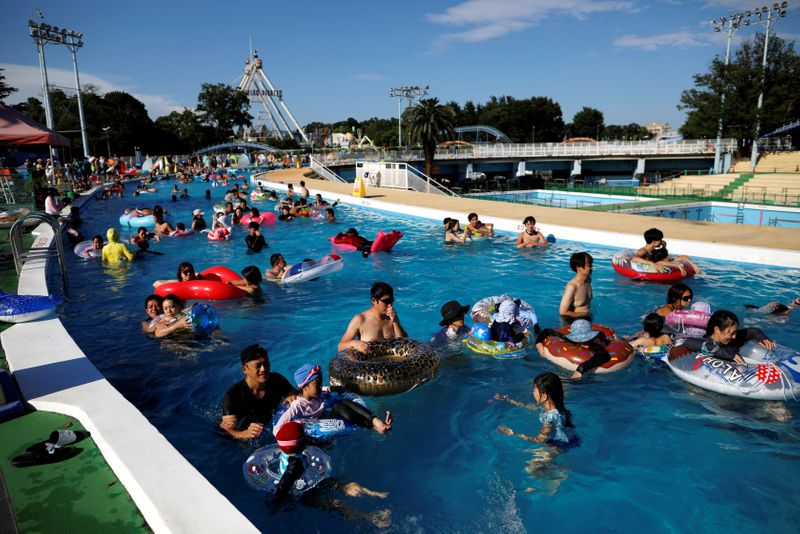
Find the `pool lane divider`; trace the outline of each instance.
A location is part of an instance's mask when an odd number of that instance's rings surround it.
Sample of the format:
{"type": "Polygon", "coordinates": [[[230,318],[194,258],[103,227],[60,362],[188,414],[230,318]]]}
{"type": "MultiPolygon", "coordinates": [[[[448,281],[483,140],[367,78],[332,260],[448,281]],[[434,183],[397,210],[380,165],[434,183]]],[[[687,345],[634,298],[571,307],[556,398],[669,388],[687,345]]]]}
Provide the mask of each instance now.
{"type": "MultiPolygon", "coordinates": [[[[111,385],[80,349],[57,317],[33,322],[16,324],[0,335],[10,369],[14,374],[24,398],[36,409],[60,413],[77,418],[92,435],[105,460],[125,487],[152,530],[157,533],[178,532],[207,533],[230,532],[259,532],[253,524],[182,456],[142,413],[111,385]]],[[[46,279],[47,259],[26,261],[20,275],[19,294],[49,294],[46,279]]],[[[41,224],[33,231],[36,236],[34,246],[52,246],[54,237],[51,225],[41,224]]],[[[83,206],[97,194],[97,188],[89,194],[75,199],[74,205],[83,206]]]]}
{"type": "MultiPolygon", "coordinates": [[[[788,268],[800,268],[800,251],[783,249],[689,240],[673,238],[667,235],[670,250],[674,253],[695,257],[788,268]]],[[[643,246],[642,233],[631,233],[549,224],[545,221],[537,221],[538,228],[545,235],[553,234],[559,241],[563,240],[588,245],[596,245],[608,248],[629,249],[637,249],[643,246]]],[[[329,197],[334,194],[340,204],[347,204],[365,207],[397,214],[408,215],[440,222],[446,217],[456,216],[466,220],[468,212],[459,212],[457,208],[449,209],[440,209],[410,204],[403,204],[367,197],[354,197],[334,189],[330,190],[308,187],[312,197],[318,193],[329,197]]],[[[522,231],[521,220],[515,220],[480,213],[481,220],[485,223],[493,223],[496,230],[517,234],[522,231]]],[[[268,179],[268,173],[253,175],[250,180],[253,186],[260,182],[263,187],[284,191],[288,189],[288,183],[295,184],[305,178],[289,179],[282,176],[283,182],[275,182],[268,179]]],[[[658,226],[658,221],[654,218],[652,226],[658,226]]],[[[444,196],[441,198],[459,200],[454,197],[444,196]]]]}

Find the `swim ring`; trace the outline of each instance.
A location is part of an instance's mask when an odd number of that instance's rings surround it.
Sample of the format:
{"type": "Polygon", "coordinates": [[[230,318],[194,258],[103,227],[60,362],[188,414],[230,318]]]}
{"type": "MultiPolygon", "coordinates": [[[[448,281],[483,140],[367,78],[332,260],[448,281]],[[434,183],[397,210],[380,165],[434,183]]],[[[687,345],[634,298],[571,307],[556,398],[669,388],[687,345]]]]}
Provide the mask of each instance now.
{"type": "Polygon", "coordinates": [[[473,328],[473,332],[464,338],[463,342],[468,348],[474,352],[482,354],[486,354],[498,359],[514,359],[523,358],[529,351],[535,347],[535,338],[528,336],[522,342],[515,344],[503,342],[493,341],[489,339],[481,339],[481,337],[475,335],[475,327],[486,327],[478,322],[473,328]]]}
{"type": "Polygon", "coordinates": [[[695,271],[690,264],[683,262],[686,273],[684,276],[677,268],[666,267],[665,272],[659,273],[652,265],[632,262],[631,260],[637,251],[630,249],[617,252],[612,259],[612,265],[615,271],[624,276],[637,280],[663,282],[675,282],[695,275],[695,271]]]}
{"type": "Polygon", "coordinates": [[[228,300],[241,298],[247,296],[247,292],[236,286],[230,284],[227,282],[243,279],[239,274],[224,266],[213,266],[201,272],[201,279],[197,280],[169,282],[158,286],[155,290],[155,294],[163,297],[173,293],[183,301],[192,300],[228,300]]]}
{"type": "Polygon", "coordinates": [[[171,233],[170,237],[186,237],[194,235],[194,231],[190,229],[188,230],[176,230],[172,235],[171,233]]]}
{"type": "MultiPolygon", "coordinates": [[[[246,480],[253,489],[274,493],[277,489],[277,485],[281,477],[279,469],[281,452],[278,445],[273,444],[261,448],[253,452],[243,464],[243,473],[246,480]]],[[[306,468],[302,475],[295,483],[290,493],[297,496],[311,489],[329,476],[331,469],[331,464],[329,456],[319,448],[312,446],[307,446],[302,454],[306,468]]]]}
{"type": "MultiPolygon", "coordinates": [[[[275,214],[271,212],[261,212],[258,218],[254,221],[257,222],[261,225],[266,224],[274,224],[277,218],[275,214]]],[[[249,213],[245,215],[240,219],[240,225],[247,225],[253,220],[253,216],[249,213]]]]}
{"type": "Polygon", "coordinates": [[[431,345],[408,338],[397,338],[370,341],[366,352],[362,353],[353,349],[347,349],[336,354],[328,367],[331,384],[335,386],[343,386],[350,391],[358,394],[375,396],[396,394],[411,390],[433,377],[439,366],[439,357],[436,351],[431,345]]]}
{"type": "Polygon", "coordinates": [[[269,196],[269,194],[265,192],[261,192],[256,190],[252,191],[250,195],[250,199],[254,201],[258,201],[267,200],[269,196]]]}
{"type": "Polygon", "coordinates": [[[7,294],[0,289],[0,321],[11,323],[19,323],[33,321],[50,315],[54,313],[56,308],[63,300],[57,295],[42,296],[36,295],[21,295],[7,294]]]}
{"type": "MultiPolygon", "coordinates": [[[[381,229],[377,234],[371,246],[370,251],[372,253],[384,251],[390,251],[395,244],[403,237],[402,233],[396,230],[393,230],[387,234],[381,229]]],[[[337,241],[335,236],[328,239],[335,246],[348,251],[354,251],[358,249],[351,244],[337,241]]]]}
{"type": "MultiPolygon", "coordinates": [[[[297,421],[303,423],[305,435],[315,438],[325,438],[349,434],[362,428],[346,420],[330,418],[315,419],[311,418],[305,418],[297,421]]],[[[346,399],[354,402],[365,408],[367,407],[365,401],[360,397],[351,393],[347,392],[342,393],[329,391],[322,394],[322,398],[326,413],[330,412],[332,407],[346,399]]],[[[274,428],[280,418],[288,408],[288,404],[282,403],[276,412],[272,422],[274,428]]]]}
{"type": "Polygon", "coordinates": [[[208,232],[207,239],[210,241],[221,241],[230,239],[230,232],[227,228],[219,227],[215,229],[208,232]]]}
{"type": "Polygon", "coordinates": [[[75,254],[80,257],[86,259],[97,258],[101,257],[102,253],[102,249],[98,250],[94,249],[93,240],[88,240],[78,243],[73,249],[75,254]]]}
{"type": "Polygon", "coordinates": [[[800,352],[790,348],[779,345],[774,349],[770,350],[755,342],[749,342],[740,349],[739,354],[748,365],[741,365],[699,352],[690,351],[678,342],[671,349],[666,361],[671,370],[680,378],[696,386],[727,395],[762,400],[800,400],[800,352]]]}
{"type": "MultiPolygon", "coordinates": [[[[591,353],[585,345],[566,341],[556,336],[549,336],[543,341],[545,358],[565,369],[573,371],[591,357],[591,353]]],[[[605,326],[597,324],[592,324],[592,329],[604,333],[607,339],[611,342],[606,348],[611,358],[608,362],[592,370],[599,374],[614,372],[624,369],[632,363],[634,350],[632,346],[623,340],[617,340],[613,330],[605,326]]],[[[565,327],[557,330],[560,334],[570,334],[570,327],[565,327]]]]}
{"type": "Polygon", "coordinates": [[[518,319],[522,326],[527,329],[533,329],[538,322],[537,316],[532,306],[525,301],[516,298],[508,294],[485,297],[474,304],[470,312],[470,316],[474,322],[489,325],[493,322],[496,314],[501,303],[507,300],[513,300],[518,301],[519,312],[518,313],[518,319]]]}
{"type": "Polygon", "coordinates": [[[321,276],[337,272],[342,270],[344,266],[344,262],[341,256],[334,254],[330,254],[323,257],[318,261],[311,260],[291,265],[281,280],[283,284],[300,282],[306,280],[313,280],[321,276]]]}
{"type": "Polygon", "coordinates": [[[665,324],[677,332],[685,334],[692,337],[703,337],[706,333],[706,327],[711,315],[710,313],[694,310],[676,310],[670,312],[665,318],[665,324]]]}
{"type": "MultiPolygon", "coordinates": [[[[135,228],[144,227],[148,229],[155,229],[155,220],[153,215],[133,216],[133,211],[120,216],[119,221],[120,225],[124,228],[125,227],[135,228]]],[[[164,221],[171,222],[169,215],[164,215],[164,221]]]]}

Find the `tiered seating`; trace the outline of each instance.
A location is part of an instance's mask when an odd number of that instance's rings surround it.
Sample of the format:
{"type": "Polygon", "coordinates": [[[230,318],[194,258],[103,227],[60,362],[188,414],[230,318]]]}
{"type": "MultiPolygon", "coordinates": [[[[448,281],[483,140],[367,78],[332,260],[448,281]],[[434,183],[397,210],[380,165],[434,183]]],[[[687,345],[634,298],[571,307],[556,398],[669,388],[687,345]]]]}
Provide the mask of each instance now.
{"type": "Polygon", "coordinates": [[[761,156],[756,167],[756,173],[779,172],[800,172],[800,151],[794,151],[792,152],[780,152],[766,153],[761,156]]]}
{"type": "Polygon", "coordinates": [[[766,201],[784,205],[797,205],[800,201],[800,174],[786,173],[767,173],[765,174],[757,174],[743,185],[733,192],[733,198],[736,200],[761,202],[766,201]]]}
{"type": "Polygon", "coordinates": [[[718,192],[735,179],[738,178],[738,174],[721,174],[718,175],[685,176],[650,186],[637,188],[641,193],[649,195],[657,195],[672,196],[681,195],[704,196],[710,196],[718,192]]]}
{"type": "Polygon", "coordinates": [[[751,172],[750,158],[737,158],[734,162],[730,170],[731,173],[747,173],[751,172]]]}

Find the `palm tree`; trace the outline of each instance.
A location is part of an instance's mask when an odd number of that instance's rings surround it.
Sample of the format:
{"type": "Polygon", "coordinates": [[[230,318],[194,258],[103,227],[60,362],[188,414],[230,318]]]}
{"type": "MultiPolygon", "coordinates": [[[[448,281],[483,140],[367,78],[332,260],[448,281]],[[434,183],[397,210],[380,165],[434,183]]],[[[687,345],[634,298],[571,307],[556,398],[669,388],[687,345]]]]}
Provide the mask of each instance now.
{"type": "Polygon", "coordinates": [[[425,166],[425,174],[431,176],[434,157],[438,143],[445,138],[455,136],[454,123],[456,116],[455,112],[450,106],[440,105],[437,98],[421,99],[418,104],[410,108],[405,112],[404,117],[411,140],[422,145],[424,154],[425,166]]]}

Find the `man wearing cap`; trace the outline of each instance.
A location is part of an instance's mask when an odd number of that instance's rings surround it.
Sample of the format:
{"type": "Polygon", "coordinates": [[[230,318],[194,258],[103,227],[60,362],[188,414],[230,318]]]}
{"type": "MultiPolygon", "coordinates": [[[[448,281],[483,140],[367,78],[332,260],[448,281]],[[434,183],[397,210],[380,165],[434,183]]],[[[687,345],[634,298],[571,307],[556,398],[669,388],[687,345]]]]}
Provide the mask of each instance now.
{"type": "Polygon", "coordinates": [[[407,337],[407,333],[402,326],[393,306],[394,301],[393,290],[391,286],[384,282],[375,282],[371,288],[371,307],[353,317],[339,343],[337,350],[354,349],[360,352],[366,352],[368,348],[368,341],[384,339],[402,338],[407,337]]]}
{"type": "Polygon", "coordinates": [[[193,217],[191,227],[194,232],[199,232],[208,228],[203,216],[205,214],[199,209],[193,209],[193,217]]]}
{"type": "Polygon", "coordinates": [[[245,378],[231,387],[224,396],[221,428],[234,437],[242,439],[250,439],[258,437],[264,429],[264,425],[270,422],[276,409],[284,399],[290,401],[294,399],[297,393],[286,378],[278,373],[270,372],[270,365],[267,350],[255,343],[242,350],[240,358],[245,378]]]}
{"type": "Polygon", "coordinates": [[[465,315],[469,310],[471,306],[463,306],[457,301],[453,300],[448,302],[443,305],[440,311],[443,318],[439,325],[444,327],[435,334],[430,341],[432,343],[444,343],[461,338],[469,333],[470,329],[464,325],[464,319],[465,315]]]}

